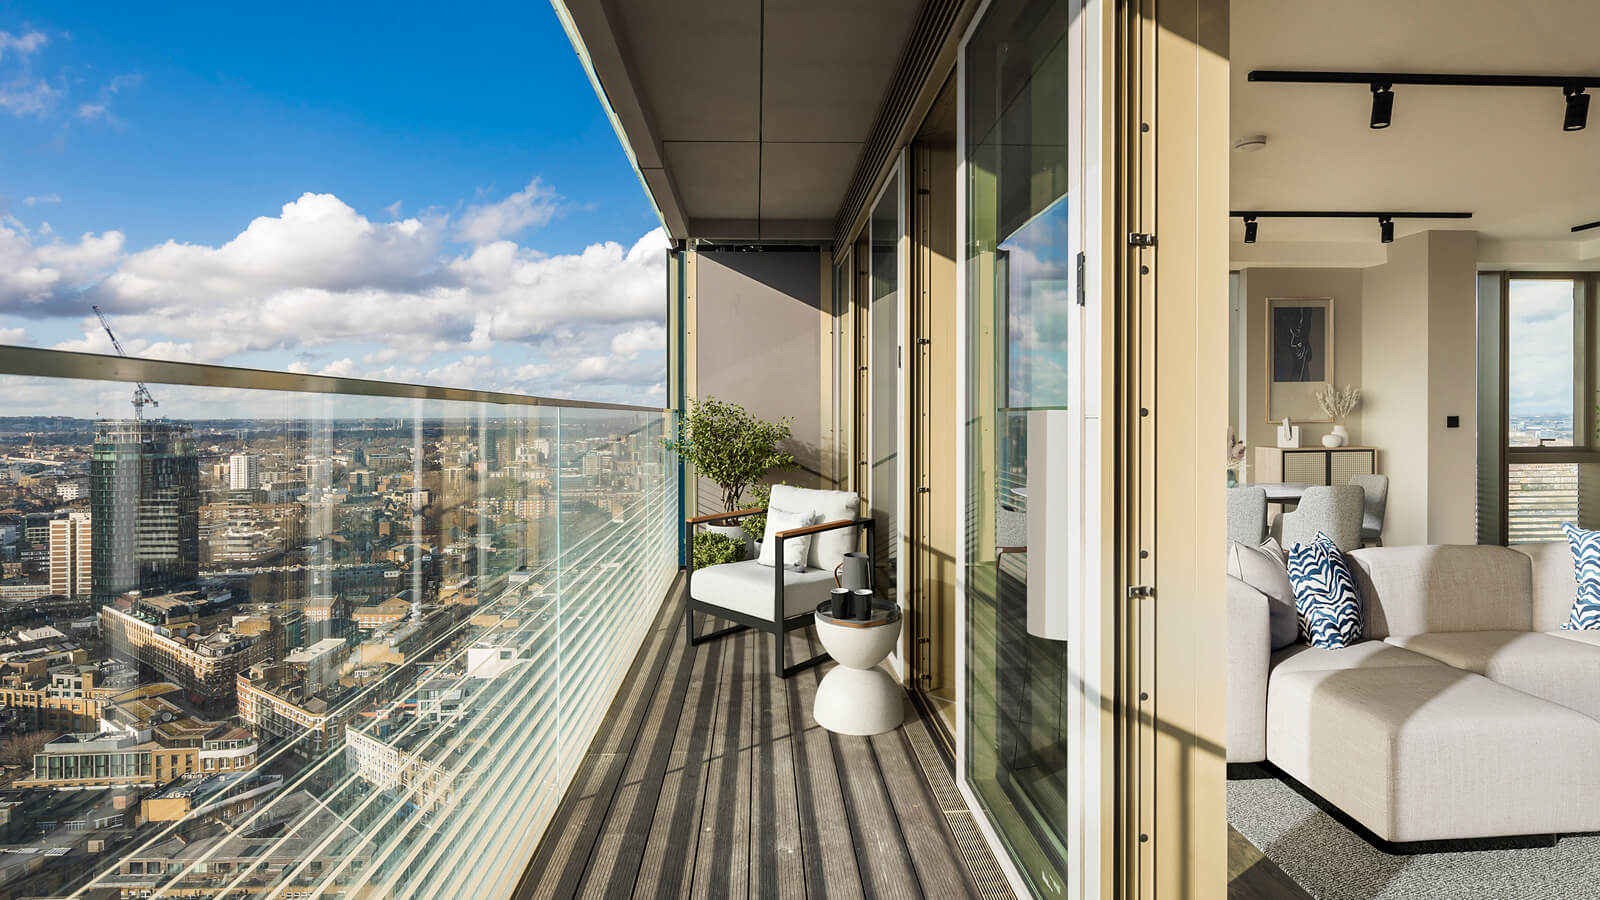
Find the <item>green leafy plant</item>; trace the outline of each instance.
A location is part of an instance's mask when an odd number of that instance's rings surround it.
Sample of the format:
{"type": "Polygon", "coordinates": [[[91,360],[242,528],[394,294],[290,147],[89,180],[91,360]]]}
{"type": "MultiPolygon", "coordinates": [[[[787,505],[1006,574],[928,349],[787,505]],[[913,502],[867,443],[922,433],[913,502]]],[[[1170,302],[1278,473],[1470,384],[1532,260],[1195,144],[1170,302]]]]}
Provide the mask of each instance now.
{"type": "Polygon", "coordinates": [[[763,512],[746,517],[740,521],[741,526],[746,534],[754,541],[763,541],[766,529],[767,515],[766,511],[770,503],[770,497],[771,487],[767,485],[758,485],[752,489],[750,503],[751,507],[760,507],[763,512]]]}
{"type": "Polygon", "coordinates": [[[760,420],[741,406],[708,397],[692,405],[678,423],[676,437],[665,439],[663,444],[695,467],[699,474],[721,487],[724,512],[739,510],[744,492],[770,470],[791,467],[795,462],[793,455],[777,446],[791,436],[792,419],[770,422],[760,420]]]}
{"type": "Polygon", "coordinates": [[[693,549],[694,569],[701,569],[716,565],[740,561],[744,558],[746,547],[742,540],[723,534],[711,532],[701,532],[694,536],[693,549]]]}

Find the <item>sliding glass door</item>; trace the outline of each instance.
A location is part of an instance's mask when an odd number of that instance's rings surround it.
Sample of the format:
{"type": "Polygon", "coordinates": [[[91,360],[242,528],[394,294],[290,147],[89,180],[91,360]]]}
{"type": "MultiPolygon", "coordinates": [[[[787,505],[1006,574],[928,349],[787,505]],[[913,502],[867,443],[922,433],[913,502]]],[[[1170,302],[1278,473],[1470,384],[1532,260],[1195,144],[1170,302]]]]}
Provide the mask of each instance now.
{"type": "Polygon", "coordinates": [[[867,488],[871,513],[875,521],[874,586],[881,598],[898,603],[900,523],[900,453],[902,333],[901,249],[904,226],[901,170],[898,166],[876,200],[868,224],[868,298],[869,360],[867,457],[869,464],[867,488]]]}
{"type": "Polygon", "coordinates": [[[1098,317],[1085,303],[1084,87],[1085,5],[1081,0],[993,0],[969,33],[961,54],[962,235],[964,342],[963,513],[964,684],[959,754],[964,788],[983,810],[1018,877],[1039,897],[1085,897],[1084,850],[1094,818],[1084,815],[1084,778],[1096,703],[1084,704],[1094,668],[1084,664],[1099,627],[1085,628],[1084,615],[1098,604],[1096,559],[1098,476],[1098,317]]]}

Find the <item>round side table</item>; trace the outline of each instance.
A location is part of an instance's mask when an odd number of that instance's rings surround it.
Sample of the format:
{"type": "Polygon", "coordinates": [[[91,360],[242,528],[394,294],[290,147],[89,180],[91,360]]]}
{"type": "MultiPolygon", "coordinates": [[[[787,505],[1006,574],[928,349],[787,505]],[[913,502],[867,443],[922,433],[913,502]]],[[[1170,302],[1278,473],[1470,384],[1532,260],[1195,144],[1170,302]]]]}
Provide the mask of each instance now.
{"type": "Polygon", "coordinates": [[[822,678],[815,695],[814,718],[819,725],[835,733],[864,736],[887,732],[899,726],[903,716],[902,692],[888,673],[877,667],[894,650],[901,628],[900,609],[876,610],[873,618],[866,621],[836,619],[829,615],[830,605],[824,602],[815,612],[815,621],[819,640],[838,665],[822,678]]]}

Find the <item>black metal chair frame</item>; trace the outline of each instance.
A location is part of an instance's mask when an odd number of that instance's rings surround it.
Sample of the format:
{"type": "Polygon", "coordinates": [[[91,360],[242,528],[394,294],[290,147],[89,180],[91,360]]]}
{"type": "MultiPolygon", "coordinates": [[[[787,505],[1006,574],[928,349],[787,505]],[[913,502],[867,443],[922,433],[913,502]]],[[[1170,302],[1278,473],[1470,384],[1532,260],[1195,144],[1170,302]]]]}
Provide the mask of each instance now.
{"type": "MultiPolygon", "coordinates": [[[[692,585],[694,571],[693,538],[695,525],[726,523],[763,512],[759,507],[686,519],[683,535],[686,563],[685,602],[684,619],[687,638],[691,647],[751,628],[774,636],[776,674],[783,679],[826,661],[830,657],[823,653],[790,666],[785,666],[787,632],[813,624],[812,610],[790,617],[784,617],[784,566],[774,566],[773,617],[769,620],[694,599],[692,585]],[[694,616],[696,612],[732,621],[736,624],[701,635],[696,634],[694,616]]],[[[870,565],[874,565],[874,523],[871,517],[860,517],[812,525],[774,533],[774,560],[783,560],[784,540],[850,527],[858,529],[858,534],[864,533],[870,565]]]]}

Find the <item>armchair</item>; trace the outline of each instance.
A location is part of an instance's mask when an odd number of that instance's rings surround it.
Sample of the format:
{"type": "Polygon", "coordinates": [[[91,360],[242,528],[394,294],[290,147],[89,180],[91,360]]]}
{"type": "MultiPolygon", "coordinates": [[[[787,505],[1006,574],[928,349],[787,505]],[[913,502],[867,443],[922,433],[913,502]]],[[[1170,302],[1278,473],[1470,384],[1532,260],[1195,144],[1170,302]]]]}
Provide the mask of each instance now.
{"type": "MultiPolygon", "coordinates": [[[[776,561],[784,561],[784,541],[813,537],[803,571],[779,565],[767,568],[754,559],[694,569],[692,552],[688,553],[687,582],[684,618],[687,639],[692,646],[747,629],[756,629],[774,636],[776,674],[785,678],[828,659],[825,653],[787,666],[786,661],[786,633],[812,624],[815,607],[829,598],[834,569],[846,551],[855,548],[863,532],[869,554],[873,549],[873,520],[855,515],[859,501],[853,493],[813,490],[780,485],[773,488],[770,500],[773,508],[812,513],[826,521],[770,534],[776,561]],[[702,635],[696,633],[695,613],[717,617],[735,623],[702,635]]],[[[730,522],[764,511],[760,508],[753,508],[690,518],[684,523],[684,541],[692,547],[693,528],[698,524],[730,522]]]]}

